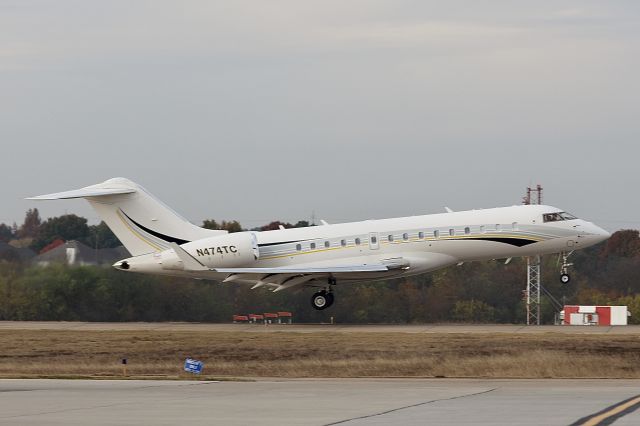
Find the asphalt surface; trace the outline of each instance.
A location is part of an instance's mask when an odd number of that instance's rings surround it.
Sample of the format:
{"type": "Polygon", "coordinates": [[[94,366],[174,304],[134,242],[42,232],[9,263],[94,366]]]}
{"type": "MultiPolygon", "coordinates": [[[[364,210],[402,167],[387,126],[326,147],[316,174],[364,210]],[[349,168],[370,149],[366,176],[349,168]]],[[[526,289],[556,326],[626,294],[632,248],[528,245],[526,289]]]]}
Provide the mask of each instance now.
{"type": "Polygon", "coordinates": [[[125,331],[146,330],[169,331],[206,331],[259,332],[300,332],[304,333],[323,332],[374,332],[417,333],[565,333],[574,334],[578,333],[593,334],[640,334],[640,325],[614,326],[541,326],[507,325],[429,324],[419,325],[385,325],[301,324],[284,325],[274,324],[267,325],[261,324],[219,324],[197,323],[126,323],[72,322],[5,321],[4,321],[0,321],[0,330],[66,330],[125,331]]]}
{"type": "MultiPolygon", "coordinates": [[[[0,424],[5,425],[176,425],[326,425],[330,424],[357,425],[422,425],[426,424],[477,425],[570,425],[583,418],[582,424],[599,424],[600,418],[608,418],[615,409],[607,408],[640,394],[640,380],[522,380],[384,379],[263,380],[251,382],[140,381],[7,379],[0,381],[0,424]],[[584,417],[603,411],[599,417],[585,420],[584,417]]],[[[616,425],[640,425],[640,412],[632,400],[617,410],[616,425]]]]}

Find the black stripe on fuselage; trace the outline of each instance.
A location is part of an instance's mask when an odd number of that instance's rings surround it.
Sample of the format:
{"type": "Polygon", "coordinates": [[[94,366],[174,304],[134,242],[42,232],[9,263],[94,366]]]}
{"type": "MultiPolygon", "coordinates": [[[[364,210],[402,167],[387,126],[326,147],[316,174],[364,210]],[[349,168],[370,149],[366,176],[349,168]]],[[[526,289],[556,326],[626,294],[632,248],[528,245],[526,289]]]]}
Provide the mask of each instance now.
{"type": "Polygon", "coordinates": [[[146,232],[166,242],[174,242],[180,245],[190,242],[191,241],[181,239],[174,237],[168,236],[152,230],[138,223],[131,218],[122,210],[120,210],[131,222],[146,232]]]}
{"type": "Polygon", "coordinates": [[[538,242],[538,241],[526,239],[517,238],[501,237],[471,237],[469,238],[465,238],[462,240],[472,240],[489,241],[502,243],[511,245],[521,247],[538,242]]]}
{"type": "MultiPolygon", "coordinates": [[[[442,239],[445,241],[477,240],[480,241],[489,241],[507,244],[519,247],[521,247],[538,242],[539,241],[522,238],[498,237],[467,237],[463,238],[452,238],[442,239]]],[[[258,247],[265,247],[286,244],[306,242],[311,240],[296,240],[294,241],[288,241],[278,242],[259,244],[258,247]]]]}
{"type": "Polygon", "coordinates": [[[284,244],[299,243],[308,240],[296,240],[292,241],[287,241],[268,243],[258,244],[258,247],[265,247],[279,245],[284,244]]]}

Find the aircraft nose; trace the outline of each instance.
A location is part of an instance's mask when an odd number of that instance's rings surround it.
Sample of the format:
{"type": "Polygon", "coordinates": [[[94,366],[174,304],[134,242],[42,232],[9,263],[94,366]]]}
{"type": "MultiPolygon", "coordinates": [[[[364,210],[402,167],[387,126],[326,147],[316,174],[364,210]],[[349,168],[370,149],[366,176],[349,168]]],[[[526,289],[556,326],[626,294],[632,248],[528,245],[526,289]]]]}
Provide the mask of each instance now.
{"type": "Polygon", "coordinates": [[[611,237],[611,233],[601,228],[596,226],[598,232],[596,233],[600,239],[600,241],[603,241],[611,237]]]}
{"type": "Polygon", "coordinates": [[[588,223],[588,228],[585,230],[594,244],[604,241],[611,237],[611,233],[599,227],[592,223],[588,223]]]}

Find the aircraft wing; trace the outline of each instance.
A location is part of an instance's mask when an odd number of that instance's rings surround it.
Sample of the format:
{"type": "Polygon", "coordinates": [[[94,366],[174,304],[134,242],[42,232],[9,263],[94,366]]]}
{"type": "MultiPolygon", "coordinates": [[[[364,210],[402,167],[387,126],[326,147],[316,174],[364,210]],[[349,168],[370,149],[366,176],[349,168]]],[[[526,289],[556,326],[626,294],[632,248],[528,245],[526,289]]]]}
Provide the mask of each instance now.
{"type": "Polygon", "coordinates": [[[397,262],[395,259],[385,264],[380,263],[370,264],[340,265],[325,267],[285,267],[263,268],[217,268],[211,270],[218,272],[230,274],[223,282],[242,282],[254,284],[252,289],[266,286],[273,288],[274,293],[287,289],[292,289],[301,287],[307,285],[309,281],[325,278],[331,274],[339,273],[385,272],[395,269],[407,267],[406,263],[397,262]]]}
{"type": "Polygon", "coordinates": [[[388,266],[381,264],[360,264],[358,265],[349,265],[326,267],[285,267],[263,268],[216,268],[211,270],[213,271],[222,273],[241,274],[249,274],[253,273],[258,274],[297,274],[328,273],[370,272],[382,272],[390,270],[388,266]]]}
{"type": "Polygon", "coordinates": [[[183,264],[185,270],[194,271],[208,271],[229,274],[223,282],[246,282],[254,284],[253,289],[265,286],[274,288],[274,292],[303,286],[309,281],[335,273],[385,272],[395,269],[408,267],[406,262],[399,258],[386,260],[381,263],[323,266],[314,266],[298,267],[294,266],[280,267],[208,268],[177,244],[171,242],[171,246],[183,264]]]}

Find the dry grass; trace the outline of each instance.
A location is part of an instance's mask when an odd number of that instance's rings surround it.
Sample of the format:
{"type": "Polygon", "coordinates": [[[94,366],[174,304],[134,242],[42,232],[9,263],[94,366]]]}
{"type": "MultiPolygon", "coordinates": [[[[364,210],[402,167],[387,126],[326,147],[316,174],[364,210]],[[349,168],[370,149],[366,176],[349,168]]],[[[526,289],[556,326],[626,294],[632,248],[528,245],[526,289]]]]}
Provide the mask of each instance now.
{"type": "Polygon", "coordinates": [[[105,377],[122,375],[121,358],[128,357],[128,374],[137,376],[185,377],[180,368],[187,356],[203,360],[207,377],[443,377],[574,378],[640,378],[640,337],[634,335],[510,334],[420,334],[398,333],[297,333],[293,332],[271,333],[123,331],[2,330],[0,334],[0,377],[82,376],[105,377]]]}

